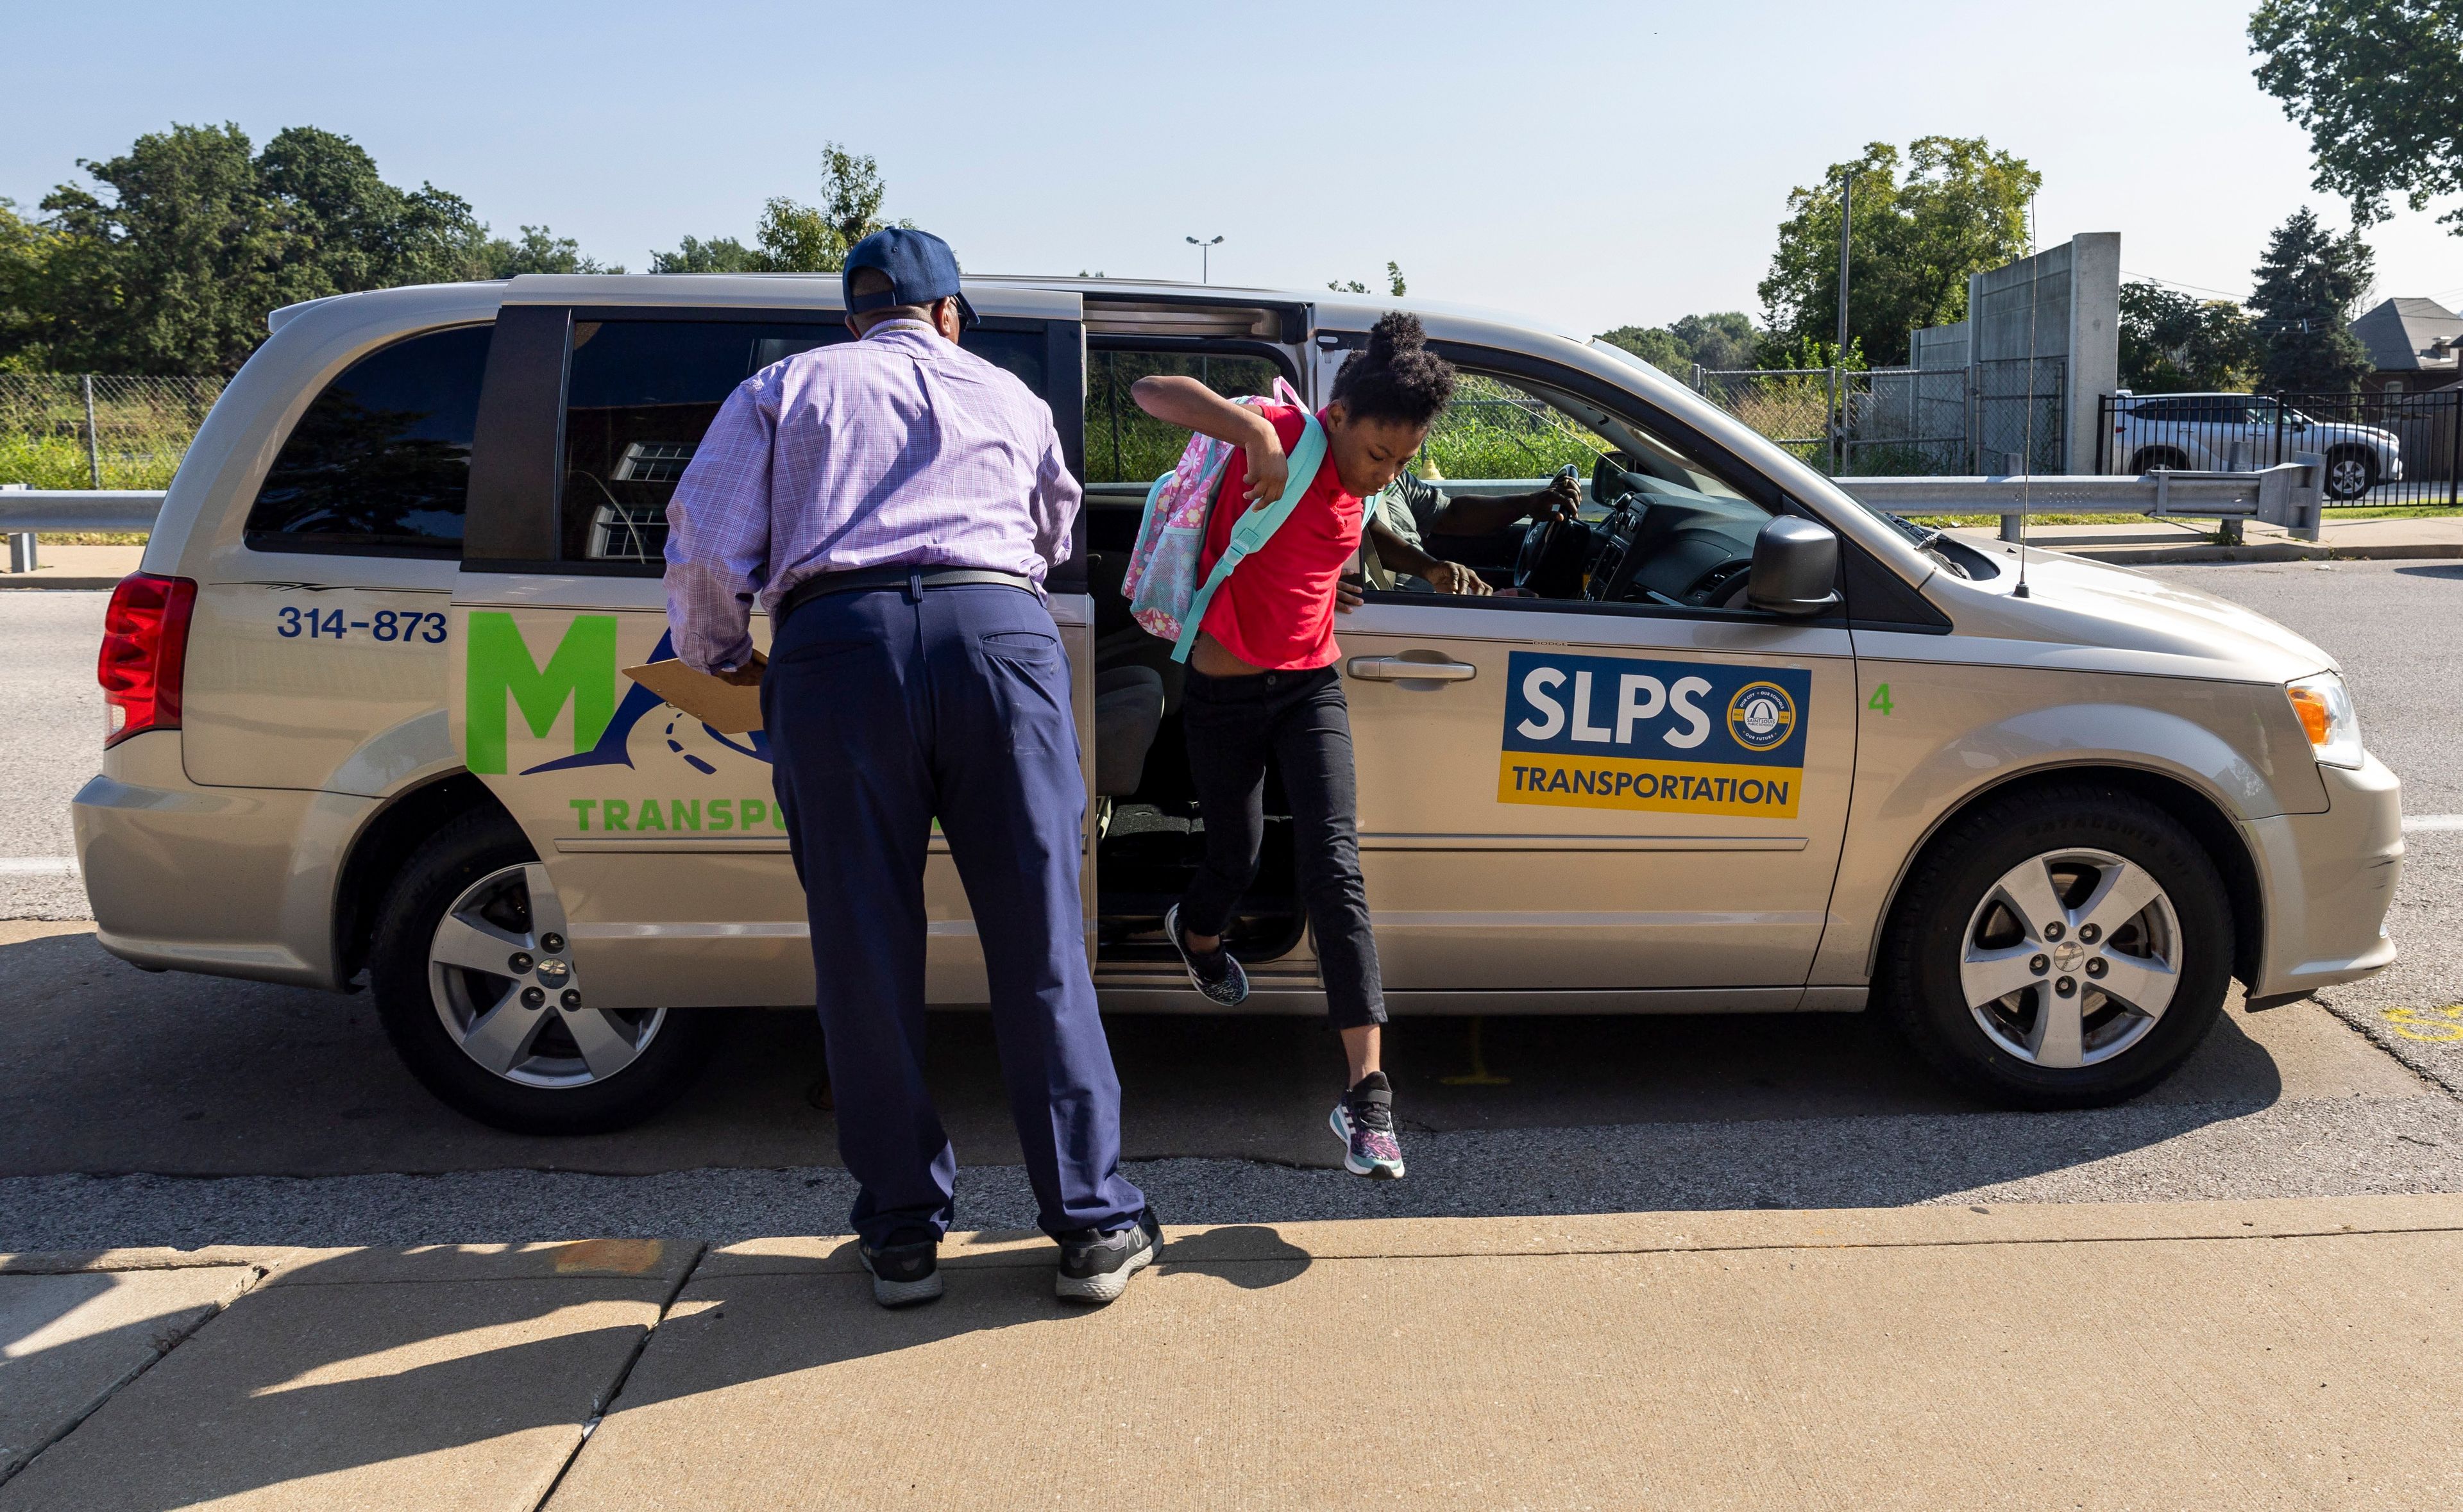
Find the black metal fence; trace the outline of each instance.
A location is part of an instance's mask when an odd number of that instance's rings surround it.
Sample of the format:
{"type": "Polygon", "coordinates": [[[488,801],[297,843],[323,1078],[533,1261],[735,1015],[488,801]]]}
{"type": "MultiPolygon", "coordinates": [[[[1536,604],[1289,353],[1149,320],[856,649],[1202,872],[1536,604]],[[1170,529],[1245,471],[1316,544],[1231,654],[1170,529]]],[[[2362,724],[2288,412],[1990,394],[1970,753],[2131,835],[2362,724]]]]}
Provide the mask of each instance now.
{"type": "Polygon", "coordinates": [[[2098,472],[2136,475],[2158,469],[2246,471],[2295,461],[2306,453],[2325,459],[2324,496],[2328,506],[2463,506],[2463,387],[2423,393],[2117,395],[2103,398],[2099,405],[2098,472]]]}

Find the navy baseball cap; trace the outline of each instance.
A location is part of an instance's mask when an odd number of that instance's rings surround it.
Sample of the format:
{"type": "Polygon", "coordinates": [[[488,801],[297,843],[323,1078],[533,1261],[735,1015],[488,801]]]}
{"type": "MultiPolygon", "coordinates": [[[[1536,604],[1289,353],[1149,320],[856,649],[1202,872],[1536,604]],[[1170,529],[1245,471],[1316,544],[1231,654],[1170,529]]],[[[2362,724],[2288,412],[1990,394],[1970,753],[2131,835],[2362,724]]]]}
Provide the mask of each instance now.
{"type": "Polygon", "coordinates": [[[846,308],[850,313],[864,313],[900,305],[926,306],[944,297],[957,298],[963,324],[972,326],[978,318],[962,292],[959,268],[948,244],[931,233],[905,227],[891,227],[867,236],[850,250],[843,268],[842,284],[846,308]],[[891,290],[860,296],[853,292],[854,274],[864,269],[878,270],[890,278],[891,290]]]}

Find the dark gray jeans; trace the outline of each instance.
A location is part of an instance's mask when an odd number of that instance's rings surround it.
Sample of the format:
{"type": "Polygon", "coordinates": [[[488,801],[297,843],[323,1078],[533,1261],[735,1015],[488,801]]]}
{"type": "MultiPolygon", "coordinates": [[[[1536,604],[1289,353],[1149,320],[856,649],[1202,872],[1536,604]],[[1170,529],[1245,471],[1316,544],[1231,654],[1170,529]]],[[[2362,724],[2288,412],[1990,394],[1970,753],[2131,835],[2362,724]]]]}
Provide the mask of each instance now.
{"type": "Polygon", "coordinates": [[[1353,745],[1340,674],[1331,668],[1219,679],[1189,671],[1182,709],[1186,742],[1206,829],[1205,861],[1181,904],[1181,925],[1191,935],[1220,935],[1257,871],[1263,836],[1263,796],[1270,755],[1278,767],[1293,811],[1297,865],[1305,913],[1314,938],[1331,1020],[1338,1029],[1383,1023],[1387,1018],[1358,852],[1353,745]]]}

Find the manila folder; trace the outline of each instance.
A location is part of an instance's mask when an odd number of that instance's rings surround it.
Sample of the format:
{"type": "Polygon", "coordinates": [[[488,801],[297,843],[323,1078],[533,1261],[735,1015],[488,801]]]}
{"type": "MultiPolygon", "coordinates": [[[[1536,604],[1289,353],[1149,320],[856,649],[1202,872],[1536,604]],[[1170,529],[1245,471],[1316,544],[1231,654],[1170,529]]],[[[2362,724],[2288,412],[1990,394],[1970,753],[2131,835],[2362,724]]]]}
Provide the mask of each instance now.
{"type": "Polygon", "coordinates": [[[739,686],[692,668],[673,658],[623,669],[625,675],[667,702],[720,733],[738,734],[760,730],[763,724],[758,685],[739,686]]]}

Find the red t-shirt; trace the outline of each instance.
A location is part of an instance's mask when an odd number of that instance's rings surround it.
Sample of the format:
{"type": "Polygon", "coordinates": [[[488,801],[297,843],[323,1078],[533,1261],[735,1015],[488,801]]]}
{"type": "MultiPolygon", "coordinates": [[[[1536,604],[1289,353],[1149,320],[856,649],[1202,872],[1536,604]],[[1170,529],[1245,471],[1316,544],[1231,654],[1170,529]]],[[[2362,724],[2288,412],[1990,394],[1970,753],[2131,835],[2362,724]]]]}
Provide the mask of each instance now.
{"type": "MultiPolygon", "coordinates": [[[[1357,555],[1362,531],[1363,502],[1344,489],[1330,451],[1297,507],[1263,547],[1245,558],[1214,593],[1201,627],[1235,658],[1265,670],[1308,670],[1329,665],[1340,657],[1333,630],[1337,582],[1357,555]]],[[[1223,476],[1199,565],[1201,583],[1227,548],[1232,528],[1246,508],[1246,451],[1235,449],[1223,476]]],[[[1305,426],[1299,408],[1275,403],[1259,410],[1275,426],[1287,453],[1298,443],[1305,426]]]]}

